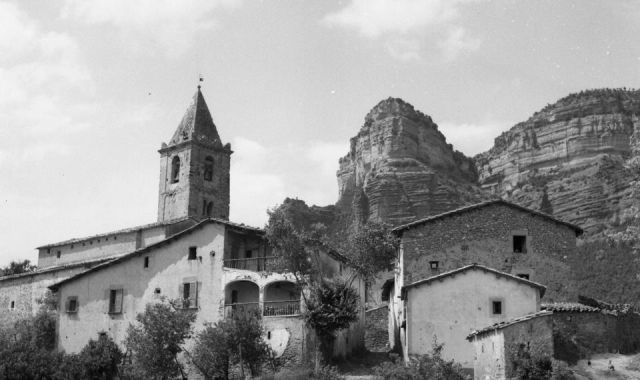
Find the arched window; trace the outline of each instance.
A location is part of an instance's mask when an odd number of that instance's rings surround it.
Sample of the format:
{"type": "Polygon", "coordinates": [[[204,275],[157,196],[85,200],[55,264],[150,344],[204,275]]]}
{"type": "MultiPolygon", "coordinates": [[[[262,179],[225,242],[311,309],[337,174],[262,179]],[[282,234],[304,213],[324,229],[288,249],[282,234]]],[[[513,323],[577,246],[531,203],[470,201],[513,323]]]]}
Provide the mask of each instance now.
{"type": "Polygon", "coordinates": [[[214,162],[212,157],[208,155],[205,159],[204,170],[204,180],[208,181],[212,181],[213,173],[213,164],[214,162]]]}
{"type": "Polygon", "coordinates": [[[178,156],[174,156],[172,160],[171,169],[171,182],[174,183],[179,181],[180,164],[180,160],[178,156]]]}

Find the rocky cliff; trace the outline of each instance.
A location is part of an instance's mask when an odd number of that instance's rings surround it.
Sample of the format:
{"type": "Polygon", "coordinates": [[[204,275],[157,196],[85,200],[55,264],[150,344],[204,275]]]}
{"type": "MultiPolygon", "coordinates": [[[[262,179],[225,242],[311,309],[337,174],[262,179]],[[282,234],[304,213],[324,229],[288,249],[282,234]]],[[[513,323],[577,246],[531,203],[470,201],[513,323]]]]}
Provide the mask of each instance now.
{"type": "Polygon", "coordinates": [[[475,157],[480,183],[483,188],[496,195],[534,209],[540,209],[562,219],[579,225],[587,231],[587,236],[611,235],[626,231],[629,227],[635,225],[640,205],[640,91],[603,89],[586,91],[568,96],[536,113],[526,121],[518,124],[495,139],[494,148],[475,157]]]}
{"type": "Polygon", "coordinates": [[[380,102],[366,115],[364,123],[357,135],[351,139],[350,150],[347,155],[340,159],[340,166],[338,171],[339,199],[337,207],[360,223],[370,219],[384,221],[393,225],[397,225],[430,215],[441,213],[463,205],[476,202],[486,197],[477,185],[477,175],[473,160],[454,150],[429,116],[415,110],[413,106],[397,98],[389,98],[380,102]]]}

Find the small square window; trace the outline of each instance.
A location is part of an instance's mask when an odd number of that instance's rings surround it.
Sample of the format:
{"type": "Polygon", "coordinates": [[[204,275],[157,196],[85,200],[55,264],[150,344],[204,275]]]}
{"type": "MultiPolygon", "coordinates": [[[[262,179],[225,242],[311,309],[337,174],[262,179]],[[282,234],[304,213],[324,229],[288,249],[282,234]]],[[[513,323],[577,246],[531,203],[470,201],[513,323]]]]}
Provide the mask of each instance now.
{"type": "Polygon", "coordinates": [[[68,297],[67,300],[65,310],[68,313],[77,313],[78,309],[78,302],[77,297],[73,296],[72,297],[68,297]]]}
{"type": "Polygon", "coordinates": [[[197,258],[197,247],[189,247],[188,261],[189,260],[196,260],[197,258]]]}
{"type": "Polygon", "coordinates": [[[154,294],[158,295],[161,294],[161,288],[155,288],[154,290],[154,294]]]}
{"type": "Polygon", "coordinates": [[[438,270],[439,268],[439,261],[429,261],[430,269],[433,270],[438,270]]]}
{"type": "Polygon", "coordinates": [[[502,301],[494,301],[496,300],[492,301],[492,314],[495,315],[502,315],[503,310],[503,306],[502,301]]]}
{"type": "Polygon", "coordinates": [[[513,252],[516,253],[527,253],[526,240],[526,236],[524,235],[514,235],[513,238],[513,252]]]}
{"type": "Polygon", "coordinates": [[[146,256],[144,258],[144,268],[148,268],[149,266],[149,258],[150,257],[146,256]]]}
{"type": "Polygon", "coordinates": [[[123,289],[111,289],[109,293],[109,314],[118,314],[122,313],[123,293],[123,289]]]}
{"type": "Polygon", "coordinates": [[[251,250],[246,250],[245,253],[245,257],[248,258],[252,258],[253,251],[251,250]]]}

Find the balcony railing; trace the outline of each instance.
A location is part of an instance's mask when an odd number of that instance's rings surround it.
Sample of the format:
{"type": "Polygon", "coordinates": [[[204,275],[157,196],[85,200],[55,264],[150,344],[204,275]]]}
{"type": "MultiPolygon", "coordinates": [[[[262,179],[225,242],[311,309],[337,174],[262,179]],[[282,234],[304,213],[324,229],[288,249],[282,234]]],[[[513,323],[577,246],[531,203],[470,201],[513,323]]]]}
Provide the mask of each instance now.
{"type": "Polygon", "coordinates": [[[289,301],[264,301],[263,310],[263,316],[283,316],[296,315],[300,314],[300,300],[291,300],[289,301]]]}
{"type": "Polygon", "coordinates": [[[224,267],[234,269],[239,269],[255,271],[276,271],[276,266],[277,256],[271,256],[269,257],[243,258],[237,259],[224,259],[224,267]]]}
{"type": "Polygon", "coordinates": [[[258,302],[248,302],[250,303],[245,303],[225,304],[224,314],[226,318],[230,317],[238,313],[244,314],[245,313],[254,313],[258,311],[260,307],[258,302]]]}

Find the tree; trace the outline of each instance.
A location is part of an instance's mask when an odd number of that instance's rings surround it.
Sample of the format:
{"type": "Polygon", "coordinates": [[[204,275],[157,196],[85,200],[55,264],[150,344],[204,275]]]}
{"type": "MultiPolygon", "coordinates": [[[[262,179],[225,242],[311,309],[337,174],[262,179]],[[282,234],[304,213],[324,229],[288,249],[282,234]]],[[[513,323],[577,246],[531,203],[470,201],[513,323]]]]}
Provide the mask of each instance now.
{"type": "Polygon", "coordinates": [[[90,379],[110,379],[116,376],[118,372],[118,366],[123,358],[123,354],[119,348],[112,339],[105,334],[101,334],[97,340],[90,340],[80,353],[78,358],[80,364],[83,368],[83,378],[90,379]]]}
{"type": "Polygon", "coordinates": [[[196,366],[207,376],[229,379],[229,364],[239,364],[243,372],[246,364],[252,376],[258,376],[261,368],[271,355],[271,350],[263,340],[264,332],[260,312],[254,312],[243,312],[233,313],[230,318],[226,318],[212,325],[208,325],[197,335],[195,344],[190,356],[196,366]]]}
{"type": "Polygon", "coordinates": [[[365,281],[373,279],[379,272],[393,268],[399,242],[385,224],[371,222],[353,229],[343,243],[336,243],[337,239],[327,236],[326,227],[320,224],[313,224],[306,228],[300,225],[294,225],[292,217],[281,207],[269,211],[269,222],[265,229],[267,239],[279,258],[281,269],[294,273],[298,286],[305,287],[301,292],[306,308],[304,316],[307,325],[314,329],[320,342],[316,346],[316,373],[320,367],[318,353],[322,352],[327,360],[330,350],[330,345],[336,331],[346,328],[358,318],[357,302],[359,297],[352,286],[355,279],[359,278],[365,281]],[[346,264],[352,269],[345,279],[331,279],[331,275],[323,270],[321,255],[332,251],[346,259],[346,264]]]}
{"type": "Polygon", "coordinates": [[[56,323],[56,317],[53,311],[42,306],[35,316],[17,321],[12,328],[0,331],[0,341],[4,343],[0,345],[0,379],[24,378],[29,379],[33,378],[37,379],[51,377],[55,372],[62,355],[55,352],[56,333],[55,329],[56,323]]]}
{"type": "Polygon", "coordinates": [[[192,333],[192,325],[196,318],[196,313],[192,310],[182,309],[175,306],[179,304],[174,301],[167,302],[163,298],[163,302],[146,305],[145,311],[136,316],[137,324],[129,326],[127,338],[125,340],[125,345],[132,358],[133,372],[139,372],[144,373],[146,378],[161,379],[173,378],[179,375],[185,378],[183,365],[178,361],[178,356],[183,350],[183,345],[186,339],[190,338],[192,333]]]}
{"type": "Polygon", "coordinates": [[[30,260],[26,260],[18,262],[12,260],[9,265],[3,268],[0,268],[0,276],[6,276],[32,272],[36,270],[38,266],[30,264],[30,260]]]}

